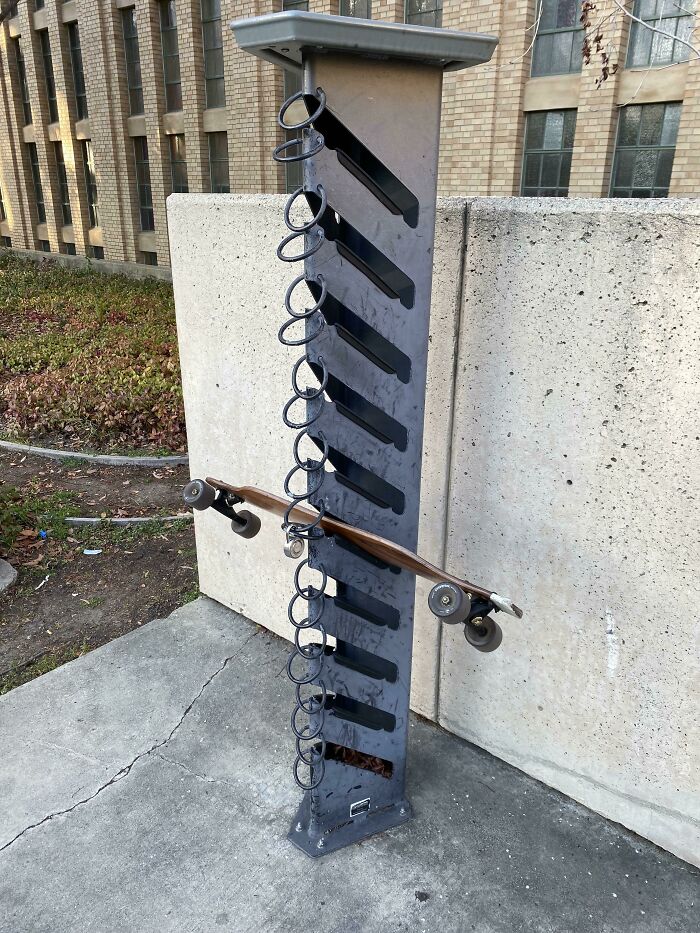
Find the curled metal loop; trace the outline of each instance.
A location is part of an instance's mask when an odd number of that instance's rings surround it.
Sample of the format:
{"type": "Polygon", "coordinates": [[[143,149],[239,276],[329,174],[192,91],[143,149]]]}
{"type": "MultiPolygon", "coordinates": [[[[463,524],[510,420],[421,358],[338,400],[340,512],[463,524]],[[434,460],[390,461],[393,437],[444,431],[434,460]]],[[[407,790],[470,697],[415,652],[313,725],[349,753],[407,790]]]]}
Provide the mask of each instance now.
{"type": "MultiPolygon", "coordinates": [[[[288,605],[288,617],[295,630],[294,646],[287,661],[287,676],[296,686],[296,704],[291,717],[291,726],[296,738],[296,757],[293,767],[294,780],[303,790],[313,790],[324,778],[326,744],[323,734],[326,710],[327,690],[322,678],[328,636],[321,620],[326,603],[327,574],[322,565],[316,568],[321,575],[320,586],[302,585],[300,573],[309,563],[308,557],[297,566],[294,579],[294,593],[288,605]],[[300,688],[313,683],[321,688],[321,695],[303,699],[300,688]],[[321,641],[302,645],[301,632],[317,632],[321,641]],[[299,600],[307,606],[307,615],[300,622],[293,613],[299,600]],[[304,782],[298,773],[302,764],[310,769],[309,781],[304,782]],[[314,716],[313,728],[310,722],[300,726],[299,715],[314,716]],[[305,665],[304,673],[295,673],[294,667],[297,657],[305,665]],[[315,742],[311,748],[303,749],[302,743],[315,742]]],[[[283,407],[284,424],[298,433],[293,446],[294,464],[284,479],[284,491],[290,501],[284,513],[282,526],[289,539],[313,540],[324,536],[322,523],[326,506],[321,502],[313,518],[307,522],[295,520],[293,513],[297,506],[312,499],[320,490],[325,478],[325,466],[329,456],[329,445],[322,436],[312,437],[308,431],[320,416],[324,405],[323,397],[329,378],[328,368],[320,355],[315,365],[321,368],[318,388],[300,387],[299,372],[302,364],[312,362],[305,352],[292,369],[292,397],[283,407]],[[308,436],[321,449],[319,459],[301,456],[300,444],[308,436]],[[306,405],[306,418],[295,420],[289,413],[296,402],[306,405]],[[303,493],[294,493],[291,483],[298,474],[304,477],[306,488],[303,493]]],[[[277,258],[289,263],[310,259],[322,246],[326,238],[321,223],[327,208],[327,197],[322,184],[313,187],[302,184],[289,197],[284,208],[284,221],[289,233],[277,247],[277,258]],[[320,203],[313,217],[302,223],[295,223],[291,216],[296,200],[303,196],[312,205],[317,197],[320,203]],[[298,251],[288,256],[284,251],[301,237],[305,246],[291,246],[298,251]]],[[[318,87],[314,96],[298,92],[282,104],[278,117],[280,128],[298,134],[276,147],[272,157],[279,163],[299,163],[314,157],[325,147],[325,139],[313,126],[326,109],[326,94],[318,87]],[[292,124],[284,122],[287,111],[296,102],[314,97],[318,105],[315,111],[302,121],[292,124]]],[[[322,274],[310,279],[303,272],[288,287],[284,301],[289,318],[279,327],[278,338],[283,345],[306,347],[319,337],[327,323],[322,308],[327,296],[327,288],[322,274]],[[320,296],[311,307],[298,311],[292,306],[293,292],[303,282],[320,286],[320,296]],[[300,322],[305,330],[301,338],[294,337],[290,329],[300,322]]]]}
{"type": "Polygon", "coordinates": [[[313,96],[311,95],[305,95],[303,90],[296,93],[289,97],[282,105],[278,114],[278,125],[285,130],[290,131],[302,130],[312,125],[314,121],[320,117],[324,111],[326,106],[326,96],[323,90],[319,86],[316,90],[315,96],[318,102],[318,107],[316,111],[299,123],[293,124],[288,124],[284,122],[284,118],[289,108],[298,101],[303,100],[305,96],[313,96]]]}
{"type": "Polygon", "coordinates": [[[325,140],[322,134],[318,133],[313,137],[309,135],[304,135],[306,130],[303,130],[301,135],[278,145],[273,152],[273,159],[279,163],[291,163],[303,161],[321,152],[325,146],[325,140]],[[293,155],[284,154],[293,147],[297,147],[299,151],[293,155]],[[313,140],[313,145],[309,148],[305,148],[305,144],[308,140],[313,140]]]}
{"type": "Polygon", "coordinates": [[[321,758],[318,762],[314,763],[313,768],[318,770],[318,774],[316,778],[308,783],[304,783],[299,776],[298,770],[300,764],[305,763],[300,756],[296,757],[293,767],[293,775],[295,782],[299,788],[305,791],[313,790],[320,785],[325,775],[325,759],[321,758]]]}
{"type": "Polygon", "coordinates": [[[306,193],[303,185],[294,191],[288,199],[285,206],[284,213],[285,223],[288,229],[296,233],[306,233],[315,225],[319,223],[327,207],[327,197],[323,186],[317,184],[316,192],[320,197],[321,201],[321,205],[319,209],[312,219],[299,226],[293,224],[290,217],[291,210],[297,198],[301,195],[306,193]]]}

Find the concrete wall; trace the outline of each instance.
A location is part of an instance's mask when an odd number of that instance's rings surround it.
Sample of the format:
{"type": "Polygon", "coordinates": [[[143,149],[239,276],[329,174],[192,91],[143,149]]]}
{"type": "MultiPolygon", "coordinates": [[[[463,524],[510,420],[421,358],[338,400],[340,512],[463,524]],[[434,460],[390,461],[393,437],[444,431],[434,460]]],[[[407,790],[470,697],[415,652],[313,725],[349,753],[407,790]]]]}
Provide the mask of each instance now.
{"type": "MultiPolygon", "coordinates": [[[[467,646],[458,627],[440,629],[424,607],[427,588],[419,584],[413,691],[414,709],[694,863],[700,864],[698,593],[698,408],[700,379],[697,298],[700,281],[700,204],[692,200],[644,201],[487,199],[442,201],[438,216],[420,552],[450,570],[513,596],[527,611],[522,623],[503,618],[504,642],[496,654],[480,655],[467,646]]],[[[295,354],[278,345],[275,333],[284,316],[282,297],[293,273],[273,256],[283,232],[281,197],[174,196],[169,201],[173,270],[193,476],[207,473],[279,491],[291,460],[292,435],[280,422],[295,354]]],[[[258,538],[243,543],[217,515],[205,513],[196,522],[202,591],[288,638],[285,616],[294,565],[283,556],[278,520],[267,519],[258,538]]]]}

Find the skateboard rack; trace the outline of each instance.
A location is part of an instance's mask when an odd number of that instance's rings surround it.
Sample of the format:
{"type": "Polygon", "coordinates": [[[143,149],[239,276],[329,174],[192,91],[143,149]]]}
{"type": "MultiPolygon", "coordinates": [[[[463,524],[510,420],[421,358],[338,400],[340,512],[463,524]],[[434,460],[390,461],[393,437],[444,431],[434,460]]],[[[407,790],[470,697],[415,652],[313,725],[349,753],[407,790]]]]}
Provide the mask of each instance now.
{"type": "MultiPolygon", "coordinates": [[[[297,565],[288,615],[296,634],[287,670],[297,692],[291,720],[297,751],[293,775],[305,793],[288,837],[309,856],[319,856],[408,820],[412,814],[405,789],[415,586],[415,575],[375,557],[341,536],[325,534],[320,522],[325,514],[415,551],[417,543],[435,216],[442,73],[489,60],[496,41],[491,37],[314,14],[282,12],[232,24],[240,48],[302,74],[302,90],[281,106],[279,126],[296,137],[277,146],[275,160],[303,164],[303,185],[291,194],[284,212],[288,234],[276,251],[280,260],[305,263],[284,296],[288,318],[278,332],[283,344],[300,347],[301,356],[292,371],[293,394],[282,413],[286,425],[297,432],[293,447],[294,462],[283,484],[290,503],[283,520],[288,542],[304,542],[309,554],[297,565]],[[304,503],[317,510],[317,517],[301,522],[291,511],[304,503]],[[301,223],[294,219],[302,203],[313,216],[301,223]]],[[[296,543],[293,557],[304,549],[296,543]]]]}

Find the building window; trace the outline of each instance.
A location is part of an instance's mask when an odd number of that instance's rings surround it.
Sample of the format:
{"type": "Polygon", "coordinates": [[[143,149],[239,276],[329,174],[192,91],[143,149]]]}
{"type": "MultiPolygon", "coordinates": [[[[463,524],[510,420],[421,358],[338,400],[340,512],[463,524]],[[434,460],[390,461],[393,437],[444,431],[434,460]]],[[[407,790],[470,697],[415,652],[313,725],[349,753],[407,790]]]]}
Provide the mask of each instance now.
{"type": "Polygon", "coordinates": [[[0,221],[6,221],[7,217],[2,194],[2,189],[0,189],[0,221]]]}
{"type": "Polygon", "coordinates": [[[626,106],[621,109],[611,187],[611,197],[668,197],[681,112],[681,102],[626,106]]]}
{"type": "Polygon", "coordinates": [[[25,126],[32,123],[32,112],[29,91],[27,82],[26,69],[24,58],[21,48],[19,39],[14,39],[15,53],[18,77],[19,77],[24,119],[25,126]]]}
{"type": "Polygon", "coordinates": [[[92,145],[90,140],[83,140],[81,144],[83,158],[90,227],[99,227],[98,195],[92,145]]]}
{"type": "Polygon", "coordinates": [[[35,143],[28,143],[27,145],[33,183],[38,222],[43,224],[46,220],[45,206],[39,164],[37,148],[35,143]]]}
{"type": "Polygon", "coordinates": [[[140,260],[142,264],[149,266],[154,266],[154,267],[158,265],[157,258],[157,253],[150,251],[141,251],[140,256],[140,260]]]}
{"type": "Polygon", "coordinates": [[[12,248],[12,239],[8,236],[2,236],[0,239],[0,244],[5,248],[12,248]]]}
{"type": "Polygon", "coordinates": [[[45,4],[45,0],[35,0],[35,10],[39,10],[44,8],[45,4]]]}
{"type": "Polygon", "coordinates": [[[149,162],[147,139],[144,135],[133,139],[136,173],[137,190],[141,231],[151,231],[155,229],[149,162]]]}
{"type": "Polygon", "coordinates": [[[62,216],[64,225],[70,225],[72,222],[72,217],[66,169],[64,160],[62,142],[53,142],[57,170],[61,202],[62,216]]]}
{"type": "Polygon", "coordinates": [[[531,72],[532,76],[553,75],[580,72],[582,68],[582,55],[583,35],[580,23],[581,7],[581,0],[542,0],[541,16],[534,47],[531,72]]]}
{"type": "Polygon", "coordinates": [[[631,25],[627,62],[627,67],[649,67],[669,64],[689,60],[690,48],[671,37],[677,37],[690,44],[694,26],[695,0],[636,0],[633,12],[644,24],[633,21],[631,25]],[[655,33],[648,27],[661,31],[655,33]]]}
{"type": "Polygon", "coordinates": [[[371,0],[341,0],[340,7],[340,15],[358,18],[371,19],[371,0]]]}
{"type": "Polygon", "coordinates": [[[102,260],[104,259],[104,248],[100,246],[96,246],[88,245],[86,248],[86,256],[93,259],[102,260]]]}
{"type": "Polygon", "coordinates": [[[521,192],[522,196],[544,196],[567,197],[568,191],[576,122],[576,110],[532,112],[527,115],[521,192]]]}
{"type": "Polygon", "coordinates": [[[39,33],[47,96],[49,108],[50,122],[58,122],[58,115],[55,84],[48,30],[42,30],[39,33]]]}
{"type": "Polygon", "coordinates": [[[173,193],[188,193],[188,178],[186,158],[185,136],[182,134],[168,136],[171,170],[171,189],[173,193]]]}
{"type": "Polygon", "coordinates": [[[68,25],[69,44],[76,102],[76,113],[79,121],[88,117],[88,110],[79,31],[78,24],[74,22],[68,25]]]}
{"type": "Polygon", "coordinates": [[[308,12],[309,8],[309,0],[283,0],[283,11],[297,11],[308,12]]]}
{"type": "Polygon", "coordinates": [[[442,0],[406,0],[405,5],[405,23],[431,27],[441,27],[442,23],[442,8],[443,4],[442,0]]]}
{"type": "Polygon", "coordinates": [[[76,248],[74,243],[64,243],[65,250],[66,255],[76,256],[76,248]]]}
{"type": "Polygon", "coordinates": [[[144,113],[142,81],[139,49],[135,13],[135,9],[131,7],[122,9],[122,25],[129,97],[130,115],[139,115],[144,113]]]}
{"type": "Polygon", "coordinates": [[[174,0],[160,0],[160,23],[166,105],[167,112],[182,111],[182,96],[180,66],[175,5],[174,0]]]}
{"type": "Polygon", "coordinates": [[[221,23],[221,11],[220,0],[201,0],[201,11],[206,90],[206,108],[224,107],[226,102],[225,95],[223,45],[221,23]]]}
{"type": "Polygon", "coordinates": [[[40,251],[47,253],[51,252],[50,243],[48,240],[39,240],[38,242],[40,251]]]}
{"type": "Polygon", "coordinates": [[[215,132],[207,134],[208,138],[210,173],[210,192],[215,193],[226,193],[230,192],[229,181],[229,170],[227,132],[215,132]]]}

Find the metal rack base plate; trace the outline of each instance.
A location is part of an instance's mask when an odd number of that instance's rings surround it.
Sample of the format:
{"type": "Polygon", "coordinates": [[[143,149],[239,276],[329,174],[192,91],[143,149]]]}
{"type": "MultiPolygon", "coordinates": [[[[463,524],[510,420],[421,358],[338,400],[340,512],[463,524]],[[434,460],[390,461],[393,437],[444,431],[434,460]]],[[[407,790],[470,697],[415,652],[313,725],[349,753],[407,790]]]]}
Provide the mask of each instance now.
{"type": "Polygon", "coordinates": [[[413,816],[412,808],[408,800],[404,799],[390,806],[375,811],[371,810],[353,818],[331,830],[314,831],[311,821],[309,797],[307,794],[302,801],[293,820],[287,838],[299,849],[312,858],[318,858],[340,849],[350,844],[354,844],[379,833],[385,832],[410,820],[413,816]]]}

